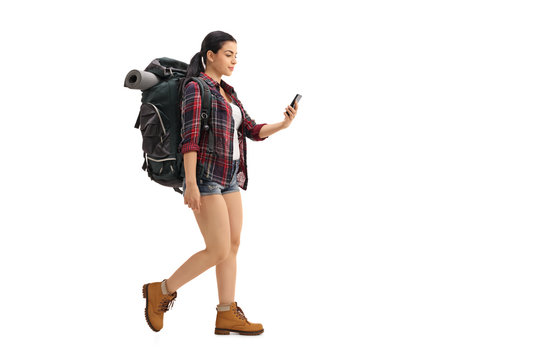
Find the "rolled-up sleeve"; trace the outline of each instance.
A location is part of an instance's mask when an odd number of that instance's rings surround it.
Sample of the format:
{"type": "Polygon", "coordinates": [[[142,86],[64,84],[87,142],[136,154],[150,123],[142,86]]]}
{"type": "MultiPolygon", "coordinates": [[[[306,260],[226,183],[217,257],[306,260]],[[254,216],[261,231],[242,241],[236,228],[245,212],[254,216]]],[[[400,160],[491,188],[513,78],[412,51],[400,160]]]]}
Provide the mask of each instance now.
{"type": "Polygon", "coordinates": [[[190,151],[200,151],[199,142],[201,127],[201,122],[200,118],[202,105],[202,101],[199,86],[196,82],[193,81],[188,84],[184,91],[183,99],[181,105],[181,115],[182,121],[180,151],[183,154],[190,151]]]}
{"type": "Polygon", "coordinates": [[[248,138],[254,141],[262,141],[268,138],[269,137],[261,138],[259,135],[261,128],[268,123],[265,123],[257,124],[248,114],[244,108],[244,112],[246,116],[243,123],[244,124],[245,134],[248,138]]]}

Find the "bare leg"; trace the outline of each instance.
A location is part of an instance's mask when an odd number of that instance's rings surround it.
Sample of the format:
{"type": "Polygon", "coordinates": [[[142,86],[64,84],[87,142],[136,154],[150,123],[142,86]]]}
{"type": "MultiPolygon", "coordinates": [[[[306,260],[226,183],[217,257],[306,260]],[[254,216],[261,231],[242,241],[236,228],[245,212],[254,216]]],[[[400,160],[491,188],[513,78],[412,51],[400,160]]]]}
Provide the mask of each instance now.
{"type": "Polygon", "coordinates": [[[169,277],[166,282],[167,289],[172,293],[188,282],[213,266],[221,262],[227,258],[230,251],[230,236],[229,217],[226,204],[222,195],[209,195],[207,196],[201,196],[201,207],[199,213],[194,212],[198,224],[206,244],[206,249],[200,251],[194,254],[169,277]]]}
{"type": "Polygon", "coordinates": [[[231,240],[230,253],[226,259],[216,265],[216,274],[219,299],[219,303],[224,305],[234,302],[235,295],[236,275],[237,266],[236,257],[238,251],[243,218],[242,205],[240,192],[234,192],[223,195],[227,206],[230,228],[230,242],[231,240]]]}

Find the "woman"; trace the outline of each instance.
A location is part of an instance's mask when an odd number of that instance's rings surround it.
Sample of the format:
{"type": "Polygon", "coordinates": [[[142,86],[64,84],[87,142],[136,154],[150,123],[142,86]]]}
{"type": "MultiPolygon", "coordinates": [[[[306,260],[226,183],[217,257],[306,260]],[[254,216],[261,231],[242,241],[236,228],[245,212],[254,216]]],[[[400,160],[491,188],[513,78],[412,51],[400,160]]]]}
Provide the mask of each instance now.
{"type": "Polygon", "coordinates": [[[212,94],[212,112],[210,123],[214,137],[213,150],[208,145],[208,132],[201,130],[201,98],[199,85],[194,81],[184,84],[182,104],[182,140],[179,151],[184,155],[185,180],[183,185],[184,203],[193,211],[207,248],[194,254],[168,278],[161,281],[143,285],[143,296],[147,299],[145,313],[148,324],[155,332],[163,328],[163,314],[171,308],[177,295],[176,290],[211,267],[215,265],[219,299],[217,310],[215,334],[228,334],[232,331],[244,335],[257,335],[263,332],[262,324],[249,322],[235,300],[236,256],[239,246],[242,223],[242,204],[239,188],[247,190],[246,136],[254,141],[261,141],[273,134],[290,126],[299,106],[285,108],[283,121],[272,124],[256,124],[245,111],[233,87],[221,79],[223,75],[231,76],[236,64],[237,47],[236,40],[230,35],[221,31],[215,31],[208,34],[203,40],[200,51],[191,60],[186,77],[198,76],[208,84],[212,94]]]}

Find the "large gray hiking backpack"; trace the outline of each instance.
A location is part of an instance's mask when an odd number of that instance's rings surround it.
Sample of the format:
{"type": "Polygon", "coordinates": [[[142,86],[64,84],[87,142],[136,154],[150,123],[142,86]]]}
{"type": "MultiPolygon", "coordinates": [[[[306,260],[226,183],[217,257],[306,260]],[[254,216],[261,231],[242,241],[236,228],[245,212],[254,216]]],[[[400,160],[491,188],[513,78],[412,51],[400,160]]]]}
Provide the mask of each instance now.
{"type": "MultiPolygon", "coordinates": [[[[142,90],[141,104],[135,127],[140,129],[143,139],[142,146],[144,162],[141,168],[147,172],[150,179],[161,185],[174,188],[174,190],[182,194],[182,185],[185,174],[182,155],[179,151],[179,146],[181,142],[181,104],[184,86],[191,81],[197,81],[201,90],[202,101],[201,122],[202,126],[201,131],[210,131],[209,138],[209,147],[212,148],[214,139],[210,125],[211,107],[211,93],[205,81],[196,77],[186,78],[188,64],[170,58],[162,57],[153,60],[144,71],[133,70],[128,73],[125,80],[124,86],[129,88],[142,90]]],[[[197,163],[197,179],[202,174],[202,166],[197,163]]]]}

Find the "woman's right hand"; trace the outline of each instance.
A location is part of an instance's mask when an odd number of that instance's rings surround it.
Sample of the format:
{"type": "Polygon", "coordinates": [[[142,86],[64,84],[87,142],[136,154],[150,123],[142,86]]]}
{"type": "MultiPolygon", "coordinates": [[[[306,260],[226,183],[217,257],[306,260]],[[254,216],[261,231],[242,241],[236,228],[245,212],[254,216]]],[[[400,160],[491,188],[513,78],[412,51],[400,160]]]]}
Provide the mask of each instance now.
{"type": "Polygon", "coordinates": [[[199,189],[196,183],[192,183],[192,184],[187,183],[186,186],[184,197],[184,204],[187,204],[189,208],[190,208],[194,211],[199,212],[201,204],[200,199],[200,194],[199,189]]]}

